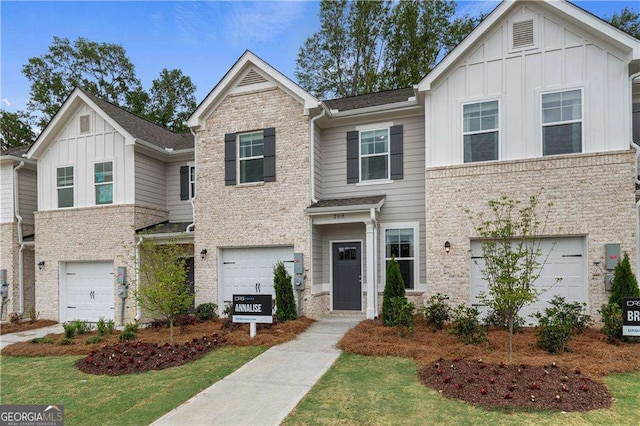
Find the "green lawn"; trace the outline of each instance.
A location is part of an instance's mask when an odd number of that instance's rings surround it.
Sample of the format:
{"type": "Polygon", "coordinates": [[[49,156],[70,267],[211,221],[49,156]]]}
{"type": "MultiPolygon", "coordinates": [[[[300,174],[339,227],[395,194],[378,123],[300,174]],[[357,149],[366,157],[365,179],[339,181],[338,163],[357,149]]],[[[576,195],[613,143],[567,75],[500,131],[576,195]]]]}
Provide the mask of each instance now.
{"type": "Polygon", "coordinates": [[[417,381],[417,364],[409,359],[390,357],[370,357],[348,354],[344,353],[285,421],[286,425],[347,424],[409,424],[422,425],[426,424],[449,425],[592,425],[596,424],[637,425],[640,418],[640,373],[619,374],[607,377],[605,381],[616,400],[612,409],[580,413],[527,413],[505,414],[499,411],[482,409],[464,403],[442,398],[436,391],[429,389],[417,381]]]}
{"type": "Polygon", "coordinates": [[[196,361],[182,366],[159,371],[113,377],[89,375],[79,371],[74,366],[77,356],[29,358],[23,357],[0,357],[0,404],[64,404],[65,425],[104,425],[108,424],[127,425],[148,424],[212,384],[221,379],[267,349],[263,347],[226,347],[215,351],[196,361]]]}

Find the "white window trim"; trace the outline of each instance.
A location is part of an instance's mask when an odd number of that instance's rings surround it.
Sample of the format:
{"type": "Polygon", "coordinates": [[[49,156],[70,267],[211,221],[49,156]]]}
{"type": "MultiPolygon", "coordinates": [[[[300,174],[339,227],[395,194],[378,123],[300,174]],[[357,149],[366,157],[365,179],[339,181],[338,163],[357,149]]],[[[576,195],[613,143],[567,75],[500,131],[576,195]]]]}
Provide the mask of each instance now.
{"type": "Polygon", "coordinates": [[[383,288],[386,281],[386,230],[413,228],[414,234],[414,253],[413,257],[414,263],[414,287],[406,291],[418,291],[420,284],[420,241],[419,222],[389,222],[380,224],[380,232],[379,241],[380,245],[379,256],[381,275],[380,283],[383,288]]]}
{"type": "MultiPolygon", "coordinates": [[[[355,127],[358,132],[358,157],[359,179],[355,186],[359,186],[381,184],[394,183],[390,178],[391,172],[390,168],[391,166],[391,156],[390,152],[391,136],[390,129],[393,125],[393,122],[387,122],[383,123],[373,124],[359,126],[355,127]],[[361,142],[362,132],[381,130],[386,130],[387,130],[387,178],[377,179],[363,180],[362,169],[362,160],[363,156],[361,148],[362,140],[361,142]]],[[[365,156],[365,158],[369,157],[382,156],[381,154],[370,154],[365,156]]]]}
{"type": "Polygon", "coordinates": [[[56,197],[56,203],[57,209],[70,209],[75,207],[76,201],[76,187],[75,183],[76,179],[76,167],[72,163],[67,165],[59,165],[55,166],[55,175],[56,197]],[[72,166],[73,172],[73,184],[71,187],[73,191],[73,205],[69,207],[59,207],[59,202],[58,189],[69,188],[69,186],[62,187],[58,186],[57,177],[57,173],[58,169],[63,168],[67,168],[72,166]]]}
{"type": "Polygon", "coordinates": [[[197,193],[197,173],[195,169],[195,163],[193,162],[188,162],[187,165],[189,168],[189,198],[190,200],[194,198],[197,193]],[[193,169],[193,181],[191,178],[191,172],[193,169]]]}
{"type": "Polygon", "coordinates": [[[92,121],[90,112],[86,114],[80,114],[78,117],[78,134],[82,135],[91,133],[92,125],[92,121]],[[81,122],[83,117],[89,117],[88,120],[89,126],[88,124],[89,129],[85,132],[86,131],[82,131],[82,127],[81,122]]]}
{"type": "Polygon", "coordinates": [[[557,155],[564,155],[580,154],[585,152],[585,128],[584,124],[585,118],[585,110],[584,106],[585,102],[584,90],[584,86],[576,86],[572,87],[570,86],[559,89],[548,90],[539,92],[539,107],[538,111],[539,115],[539,127],[540,132],[539,139],[539,153],[540,157],[554,157],[555,155],[544,155],[544,142],[543,127],[555,125],[578,123],[581,123],[581,152],[562,154],[557,155]],[[575,90],[580,90],[581,94],[581,120],[576,120],[562,121],[550,123],[543,123],[543,114],[542,99],[543,95],[566,92],[575,90]]]}
{"type": "Polygon", "coordinates": [[[116,163],[115,158],[107,158],[99,160],[93,162],[90,171],[91,175],[92,189],[92,197],[94,206],[107,206],[116,204],[116,163]],[[109,183],[95,183],[95,165],[98,164],[112,162],[112,180],[110,183],[112,185],[112,199],[111,203],[98,204],[96,198],[96,186],[101,186],[109,184],[109,183]]]}
{"type": "Polygon", "coordinates": [[[240,133],[236,134],[236,154],[237,162],[236,166],[237,186],[248,186],[259,185],[264,184],[264,167],[263,170],[263,180],[259,181],[249,182],[241,182],[241,169],[240,165],[242,161],[261,159],[264,161],[264,130],[258,131],[252,131],[240,133]],[[240,152],[240,137],[244,135],[248,135],[251,134],[263,134],[263,156],[241,157],[240,152]]]}
{"type": "Polygon", "coordinates": [[[465,102],[460,104],[461,136],[460,140],[461,152],[461,164],[466,164],[485,163],[489,161],[499,161],[502,159],[501,144],[502,127],[501,112],[501,98],[490,98],[488,99],[484,99],[465,102]],[[498,125],[497,129],[488,131],[486,130],[470,132],[464,132],[464,107],[468,105],[498,101],[498,125]],[[497,149],[498,153],[498,158],[495,160],[477,161],[465,163],[464,158],[464,136],[469,135],[488,133],[498,131],[498,145],[497,149]]]}

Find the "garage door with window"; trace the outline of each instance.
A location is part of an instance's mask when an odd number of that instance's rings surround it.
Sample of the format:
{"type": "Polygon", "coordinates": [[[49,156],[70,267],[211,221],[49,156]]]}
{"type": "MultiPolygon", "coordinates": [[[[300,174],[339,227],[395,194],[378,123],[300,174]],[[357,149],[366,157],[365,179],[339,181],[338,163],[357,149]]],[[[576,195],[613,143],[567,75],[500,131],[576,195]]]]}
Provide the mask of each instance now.
{"type": "Polygon", "coordinates": [[[273,285],[273,275],[274,265],[281,260],[289,273],[293,278],[293,247],[260,247],[258,248],[232,248],[222,250],[221,259],[221,266],[219,276],[219,282],[220,300],[219,307],[222,311],[226,304],[231,302],[233,294],[270,294],[275,297],[273,285]]]}
{"type": "MultiPolygon", "coordinates": [[[[584,250],[585,246],[584,238],[580,237],[570,238],[542,238],[540,246],[542,253],[539,263],[543,262],[546,255],[549,255],[539,277],[534,284],[539,293],[539,298],[536,303],[526,306],[521,310],[519,315],[524,318],[526,323],[535,323],[535,319],[529,316],[535,312],[540,312],[551,306],[548,302],[555,296],[559,295],[565,298],[567,302],[587,302],[588,298],[587,284],[585,272],[586,267],[584,250]]],[[[484,317],[487,309],[477,297],[482,292],[488,293],[487,285],[482,276],[479,266],[483,264],[481,242],[472,240],[471,247],[472,256],[470,270],[471,294],[471,303],[477,306],[484,317]]]]}
{"type": "Polygon", "coordinates": [[[61,289],[62,293],[61,302],[61,321],[79,320],[83,321],[96,322],[102,317],[106,320],[114,320],[114,297],[114,266],[112,262],[69,262],[61,266],[61,289]]]}

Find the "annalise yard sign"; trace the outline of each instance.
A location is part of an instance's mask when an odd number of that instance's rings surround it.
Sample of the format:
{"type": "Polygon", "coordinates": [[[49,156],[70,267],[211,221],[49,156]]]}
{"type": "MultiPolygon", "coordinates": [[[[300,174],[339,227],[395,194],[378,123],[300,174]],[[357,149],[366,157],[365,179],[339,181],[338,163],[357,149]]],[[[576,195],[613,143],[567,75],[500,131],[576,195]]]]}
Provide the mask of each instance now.
{"type": "Polygon", "coordinates": [[[623,298],[623,336],[640,336],[640,298],[623,298]]]}
{"type": "Polygon", "coordinates": [[[272,295],[233,295],[233,304],[232,319],[234,323],[273,323],[272,310],[272,295]]]}

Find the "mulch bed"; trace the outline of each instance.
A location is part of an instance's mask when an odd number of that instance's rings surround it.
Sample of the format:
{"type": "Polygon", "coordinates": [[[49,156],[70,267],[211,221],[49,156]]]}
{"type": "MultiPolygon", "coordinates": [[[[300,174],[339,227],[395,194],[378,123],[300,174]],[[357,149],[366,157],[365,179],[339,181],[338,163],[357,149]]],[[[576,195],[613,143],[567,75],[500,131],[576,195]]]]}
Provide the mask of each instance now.
{"type": "Polygon", "coordinates": [[[57,321],[49,320],[42,320],[30,321],[29,320],[19,323],[4,323],[0,324],[0,335],[9,333],[20,332],[26,331],[34,329],[41,328],[57,324],[57,321]]]}
{"type": "Polygon", "coordinates": [[[119,375],[144,372],[152,370],[160,370],[185,364],[196,360],[227,343],[224,337],[220,337],[216,332],[208,336],[203,336],[199,338],[194,338],[181,344],[151,344],[140,341],[119,343],[112,345],[104,345],[99,349],[94,349],[85,357],[77,361],[76,367],[86,373],[100,375],[119,375]]]}
{"type": "Polygon", "coordinates": [[[555,363],[542,366],[494,364],[488,364],[481,360],[470,361],[457,359],[450,360],[441,359],[420,369],[418,376],[421,382],[427,386],[439,391],[444,397],[465,401],[474,405],[503,408],[508,410],[516,407],[528,410],[548,410],[570,412],[609,408],[612,402],[612,398],[605,385],[582,375],[579,369],[571,371],[558,367],[555,363]]]}

